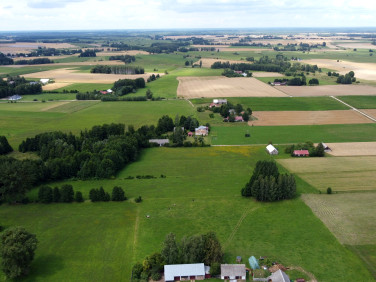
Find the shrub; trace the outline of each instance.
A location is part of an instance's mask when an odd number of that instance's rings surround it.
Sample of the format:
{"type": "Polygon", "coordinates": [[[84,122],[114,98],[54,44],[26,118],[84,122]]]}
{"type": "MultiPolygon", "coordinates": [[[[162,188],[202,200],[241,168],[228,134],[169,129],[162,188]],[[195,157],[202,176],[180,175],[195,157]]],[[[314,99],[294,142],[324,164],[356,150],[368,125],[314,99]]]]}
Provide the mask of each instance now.
{"type": "Polygon", "coordinates": [[[93,189],[90,190],[89,194],[89,198],[92,202],[96,202],[100,200],[99,198],[98,191],[98,190],[93,188],[93,189]]]}
{"type": "Polygon", "coordinates": [[[82,193],[79,191],[78,190],[75,194],[75,201],[81,203],[79,202],[83,202],[84,201],[82,193]]]}
{"type": "Polygon", "coordinates": [[[135,202],[138,203],[142,202],[142,197],[140,196],[136,198],[135,197],[135,202]]]}
{"type": "Polygon", "coordinates": [[[73,201],[74,197],[73,185],[66,184],[61,187],[61,201],[64,202],[68,203],[73,201]]]}
{"type": "Polygon", "coordinates": [[[51,187],[47,186],[43,186],[39,188],[38,194],[38,198],[39,202],[44,203],[51,203],[53,200],[53,192],[51,187]]]}
{"type": "Polygon", "coordinates": [[[122,201],[126,200],[126,198],[124,194],[124,190],[120,187],[118,186],[114,186],[116,187],[113,187],[111,200],[114,201],[122,201]]]}
{"type": "Polygon", "coordinates": [[[60,202],[61,196],[60,191],[58,187],[55,187],[53,190],[53,202],[60,202]]]}
{"type": "Polygon", "coordinates": [[[159,281],[162,277],[161,273],[157,272],[153,273],[152,272],[151,279],[155,281],[159,281]]]}
{"type": "Polygon", "coordinates": [[[213,262],[210,268],[210,274],[211,276],[215,276],[220,274],[220,263],[215,262],[214,264],[213,262]]]}
{"type": "Polygon", "coordinates": [[[333,188],[329,187],[327,189],[327,194],[332,194],[332,189],[333,188]]]}

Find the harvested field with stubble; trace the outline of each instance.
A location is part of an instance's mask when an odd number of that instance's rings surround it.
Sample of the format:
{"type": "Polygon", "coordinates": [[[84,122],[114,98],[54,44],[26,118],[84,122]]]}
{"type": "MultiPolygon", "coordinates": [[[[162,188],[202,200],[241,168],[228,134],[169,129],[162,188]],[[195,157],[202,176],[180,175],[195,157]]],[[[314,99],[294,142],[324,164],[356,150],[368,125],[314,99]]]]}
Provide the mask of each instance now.
{"type": "Polygon", "coordinates": [[[311,59],[309,60],[303,60],[302,62],[307,64],[316,65],[321,68],[333,69],[337,71],[341,74],[345,74],[351,71],[355,71],[355,77],[359,79],[371,80],[376,81],[376,63],[361,63],[346,61],[341,61],[337,62],[337,60],[321,59],[311,59]]]}
{"type": "Polygon", "coordinates": [[[269,77],[284,77],[284,75],[280,73],[272,72],[252,72],[252,76],[256,78],[269,77]]]}
{"type": "Polygon", "coordinates": [[[376,223],[376,193],[343,193],[341,194],[324,195],[310,194],[303,194],[302,198],[306,204],[310,207],[316,216],[319,217],[328,228],[337,238],[342,244],[357,245],[372,244],[376,244],[376,223]]]}
{"type": "Polygon", "coordinates": [[[128,51],[117,51],[103,52],[99,52],[97,53],[97,57],[107,56],[111,56],[128,55],[147,55],[151,54],[145,51],[139,50],[130,50],[128,51]]]}
{"type": "MultiPolygon", "coordinates": [[[[146,80],[152,73],[148,73],[137,75],[129,75],[109,74],[87,73],[81,73],[74,69],[66,68],[57,69],[53,70],[34,73],[27,74],[23,77],[30,78],[47,78],[54,79],[55,82],[60,83],[92,83],[109,84],[114,82],[120,79],[135,79],[141,77],[146,80]]],[[[160,76],[165,75],[161,73],[160,76]]]]}
{"type": "Polygon", "coordinates": [[[287,95],[295,97],[307,97],[312,96],[310,97],[325,96],[347,96],[352,95],[350,96],[363,95],[376,95],[376,87],[367,85],[321,85],[319,86],[275,86],[275,88],[283,92],[287,95]]]}
{"type": "Polygon", "coordinates": [[[18,42],[16,43],[4,44],[0,44],[0,52],[7,54],[8,53],[14,54],[17,53],[31,53],[29,52],[35,49],[38,49],[38,47],[55,48],[57,49],[62,48],[80,48],[76,46],[68,43],[44,43],[24,42],[18,42]]]}
{"type": "Polygon", "coordinates": [[[178,77],[179,84],[177,92],[178,96],[187,98],[214,97],[286,97],[286,95],[280,91],[254,78],[237,78],[218,77],[212,76],[214,77],[178,77]]]}
{"type": "Polygon", "coordinates": [[[333,156],[376,156],[376,142],[348,142],[344,143],[326,143],[326,145],[333,151],[331,151],[327,153],[333,156]]]}
{"type": "Polygon", "coordinates": [[[73,83],[58,82],[54,82],[56,83],[53,83],[45,85],[42,86],[43,90],[46,91],[54,90],[64,87],[71,85],[73,83]]]}
{"type": "Polygon", "coordinates": [[[265,126],[290,125],[309,125],[332,124],[351,124],[370,123],[374,122],[357,112],[353,110],[334,110],[332,111],[267,111],[253,112],[253,116],[257,118],[257,120],[249,121],[248,125],[265,126]]]}
{"type": "Polygon", "coordinates": [[[361,157],[349,157],[301,158],[281,159],[277,161],[291,172],[295,173],[307,182],[321,191],[326,192],[327,187],[331,187],[335,191],[345,192],[368,191],[376,191],[376,156],[363,156],[361,157]]]}
{"type": "Polygon", "coordinates": [[[216,59],[206,58],[202,58],[195,62],[197,64],[199,64],[200,61],[202,61],[202,67],[206,68],[210,68],[215,62],[228,62],[232,64],[239,63],[251,63],[246,61],[240,60],[234,60],[216,59]]]}

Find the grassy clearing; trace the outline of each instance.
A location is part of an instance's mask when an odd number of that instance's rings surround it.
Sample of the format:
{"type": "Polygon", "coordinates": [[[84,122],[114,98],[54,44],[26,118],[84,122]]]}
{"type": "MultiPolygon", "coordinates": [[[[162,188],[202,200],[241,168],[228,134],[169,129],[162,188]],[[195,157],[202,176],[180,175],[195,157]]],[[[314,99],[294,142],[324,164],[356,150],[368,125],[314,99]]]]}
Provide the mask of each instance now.
{"type": "Polygon", "coordinates": [[[355,246],[347,245],[348,248],[356,254],[364,261],[365,265],[369,270],[372,274],[375,279],[376,279],[376,255],[375,257],[376,251],[376,245],[361,245],[355,246]]]}
{"type": "Polygon", "coordinates": [[[376,96],[340,96],[338,98],[356,108],[363,109],[376,109],[376,96]]]}
{"type": "Polygon", "coordinates": [[[159,118],[165,114],[169,114],[173,119],[177,114],[182,115],[195,115],[195,110],[187,101],[181,100],[172,100],[168,101],[138,102],[104,102],[96,103],[92,106],[87,108],[86,105],[91,101],[82,101],[72,102],[61,107],[51,108],[51,106],[60,106],[59,102],[37,103],[8,103],[0,104],[0,135],[5,135],[13,147],[17,148],[20,142],[27,137],[46,131],[61,130],[67,132],[71,131],[77,133],[86,128],[91,128],[92,126],[107,123],[124,123],[127,125],[133,124],[136,128],[142,125],[146,125],[156,124],[159,118]],[[77,111],[81,104],[84,105],[81,110],[77,111]]]}
{"type": "Polygon", "coordinates": [[[63,104],[57,107],[54,107],[50,109],[47,110],[50,112],[69,113],[79,112],[77,111],[79,111],[90,107],[102,102],[98,101],[73,101],[75,102],[70,102],[66,104],[63,104]]]}
{"type": "MultiPolygon", "coordinates": [[[[138,205],[130,201],[122,203],[107,203],[59,204],[45,205],[33,204],[26,206],[0,206],[0,216],[4,225],[19,224],[36,233],[41,243],[28,281],[92,280],[103,276],[108,272],[107,281],[129,281],[131,266],[133,262],[141,260],[147,255],[160,250],[160,246],[167,233],[174,232],[178,238],[214,230],[224,247],[226,263],[234,263],[237,255],[244,257],[264,255],[275,258],[288,266],[299,266],[315,275],[319,281],[370,280],[370,274],[358,257],[341,245],[322,223],[300,199],[273,203],[260,203],[240,197],[240,189],[249,178],[249,174],[258,159],[269,158],[262,147],[215,147],[210,148],[155,148],[144,151],[139,160],[125,168],[114,180],[80,181],[71,182],[76,190],[81,190],[86,198],[90,189],[102,185],[108,192],[115,184],[124,187],[128,197],[132,198],[142,195],[144,201],[138,205]],[[124,180],[128,175],[166,175],[166,178],[138,180],[124,180]],[[328,261],[335,261],[335,264],[322,263],[323,256],[328,261]]],[[[36,195],[36,189],[30,193],[36,195]]]]}
{"type": "Polygon", "coordinates": [[[1,72],[0,78],[2,77],[6,77],[7,74],[11,76],[22,75],[27,74],[44,71],[52,70],[61,68],[65,68],[68,66],[63,66],[56,64],[48,64],[50,65],[40,66],[35,66],[15,67],[0,67],[0,74],[1,72]]]}
{"type": "Polygon", "coordinates": [[[76,98],[76,94],[70,93],[42,93],[44,94],[30,95],[26,95],[22,96],[22,98],[21,102],[26,101],[32,101],[36,99],[39,101],[46,100],[44,101],[61,100],[75,100],[76,98]]]}
{"type": "MultiPolygon", "coordinates": [[[[337,85],[335,77],[330,77],[328,76],[324,73],[317,73],[314,75],[310,73],[309,75],[305,74],[307,83],[308,85],[309,80],[315,78],[319,80],[319,85],[337,85]]],[[[262,77],[256,78],[265,83],[270,83],[274,82],[275,79],[283,79],[283,78],[287,79],[291,79],[294,77],[285,76],[283,77],[262,77]]]]}
{"type": "Polygon", "coordinates": [[[104,84],[86,83],[76,83],[60,88],[56,89],[56,91],[62,92],[64,90],[68,91],[75,90],[76,90],[83,93],[87,92],[91,92],[95,90],[106,90],[112,88],[113,84],[104,84]]]}
{"type": "Polygon", "coordinates": [[[212,137],[212,144],[221,145],[267,144],[270,142],[277,144],[293,143],[310,141],[315,142],[361,142],[374,141],[376,137],[376,124],[360,124],[338,125],[317,125],[295,126],[267,126],[269,127],[255,126],[251,127],[243,124],[239,124],[224,126],[213,126],[211,135],[212,137]],[[246,133],[250,133],[251,137],[246,139],[245,135],[246,133]]]}
{"type": "MultiPolygon", "coordinates": [[[[252,97],[248,98],[244,97],[234,98],[227,98],[233,105],[240,104],[246,108],[250,107],[254,111],[301,111],[336,110],[344,110],[348,109],[348,107],[329,97],[261,97],[252,97]]],[[[191,102],[196,105],[207,104],[212,103],[213,99],[207,98],[200,99],[192,99],[191,102]]]]}
{"type": "Polygon", "coordinates": [[[164,72],[165,70],[170,71],[180,67],[184,67],[185,61],[191,58],[184,59],[182,55],[173,53],[174,54],[164,54],[142,55],[136,55],[136,61],[128,65],[139,66],[143,66],[146,72],[155,72],[156,69],[160,72],[164,72]]]}
{"type": "Polygon", "coordinates": [[[290,171],[297,174],[313,186],[324,192],[326,191],[327,187],[331,187],[335,191],[343,191],[347,192],[360,191],[375,191],[376,187],[375,183],[376,179],[376,164],[375,166],[376,157],[372,156],[366,157],[344,157],[322,158],[299,158],[280,160],[278,161],[290,171]]]}

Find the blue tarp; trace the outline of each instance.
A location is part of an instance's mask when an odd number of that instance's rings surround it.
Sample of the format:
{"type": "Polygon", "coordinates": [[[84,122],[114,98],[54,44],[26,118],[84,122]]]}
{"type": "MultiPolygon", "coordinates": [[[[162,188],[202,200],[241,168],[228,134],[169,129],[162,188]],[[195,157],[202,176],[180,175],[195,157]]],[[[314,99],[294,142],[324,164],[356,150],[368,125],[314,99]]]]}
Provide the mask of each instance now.
{"type": "Polygon", "coordinates": [[[260,269],[257,259],[253,256],[252,255],[249,259],[249,263],[251,268],[254,269],[260,269]]]}

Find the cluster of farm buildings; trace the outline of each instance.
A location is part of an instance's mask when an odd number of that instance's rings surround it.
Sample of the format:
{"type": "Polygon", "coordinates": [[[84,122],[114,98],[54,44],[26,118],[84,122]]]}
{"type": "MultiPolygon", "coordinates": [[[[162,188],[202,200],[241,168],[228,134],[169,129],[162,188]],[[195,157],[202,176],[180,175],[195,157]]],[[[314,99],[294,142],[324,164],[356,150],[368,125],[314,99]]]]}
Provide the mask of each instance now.
{"type": "MultiPolygon", "coordinates": [[[[293,152],[293,156],[298,157],[309,157],[309,151],[307,150],[294,150],[293,152]]],[[[266,151],[271,155],[278,155],[279,152],[278,151],[272,144],[270,144],[266,147],[266,151]]],[[[322,143],[324,147],[324,151],[327,152],[332,150],[324,143],[322,143]]]]}
{"type": "MultiPolygon", "coordinates": [[[[247,268],[245,264],[221,264],[220,269],[220,279],[226,281],[246,281],[247,277],[247,271],[249,274],[249,278],[254,281],[277,282],[290,282],[289,276],[284,272],[286,268],[279,264],[274,264],[272,267],[268,268],[264,266],[260,269],[257,258],[251,256],[249,260],[251,268],[247,268]],[[269,275],[262,275],[259,273],[264,273],[264,270],[268,270],[269,275]]],[[[205,266],[204,263],[196,263],[192,264],[186,264],[164,265],[164,281],[168,282],[177,281],[182,281],[203,280],[211,278],[209,266],[205,266]]],[[[298,281],[302,282],[306,281],[303,279],[298,279],[298,281]]]]}
{"type": "MultiPolygon", "coordinates": [[[[209,106],[209,108],[217,107],[221,107],[222,105],[227,104],[227,99],[213,99],[213,101],[209,106]]],[[[242,115],[236,115],[236,113],[234,109],[230,109],[229,111],[229,115],[233,114],[235,117],[235,122],[244,122],[242,115]]],[[[225,120],[223,121],[228,122],[229,120],[229,116],[223,119],[225,120]]],[[[244,112],[240,113],[243,114],[244,112]]]]}

